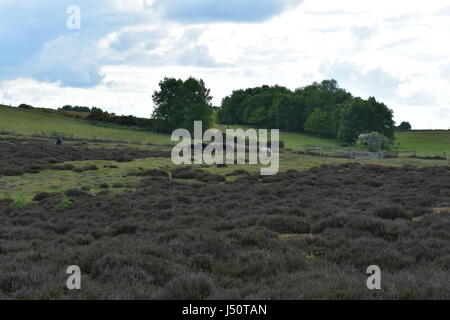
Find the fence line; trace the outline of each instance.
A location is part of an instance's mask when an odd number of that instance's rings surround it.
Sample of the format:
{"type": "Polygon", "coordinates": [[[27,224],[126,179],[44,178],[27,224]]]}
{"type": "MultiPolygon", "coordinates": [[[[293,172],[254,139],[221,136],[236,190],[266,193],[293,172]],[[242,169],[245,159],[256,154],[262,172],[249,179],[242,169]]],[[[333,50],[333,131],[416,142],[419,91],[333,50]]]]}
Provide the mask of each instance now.
{"type": "Polygon", "coordinates": [[[401,150],[381,152],[374,152],[355,150],[338,150],[334,153],[330,153],[324,152],[323,148],[306,148],[296,153],[314,156],[336,158],[359,159],[376,159],[399,158],[413,158],[429,160],[447,160],[447,156],[446,152],[443,152],[443,156],[423,156],[421,157],[417,156],[417,151],[413,150],[401,150]]]}

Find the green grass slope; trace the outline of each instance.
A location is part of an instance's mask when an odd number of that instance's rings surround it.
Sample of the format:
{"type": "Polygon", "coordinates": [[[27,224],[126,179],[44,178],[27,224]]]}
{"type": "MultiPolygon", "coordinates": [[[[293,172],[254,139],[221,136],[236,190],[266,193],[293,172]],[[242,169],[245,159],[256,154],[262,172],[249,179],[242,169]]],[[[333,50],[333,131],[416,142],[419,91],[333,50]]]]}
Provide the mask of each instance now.
{"type": "Polygon", "coordinates": [[[437,130],[435,131],[410,131],[400,132],[396,133],[395,149],[400,150],[406,150],[417,151],[419,156],[442,156],[445,151],[446,156],[450,156],[450,130],[437,130]]]}
{"type": "MultiPolygon", "coordinates": [[[[280,140],[284,142],[286,147],[296,150],[299,150],[310,147],[320,147],[328,151],[332,151],[339,148],[340,143],[336,140],[323,138],[311,135],[299,133],[287,132],[280,132],[280,140]]],[[[241,125],[217,125],[216,127],[221,130],[241,128],[245,130],[252,127],[241,125]]]]}
{"type": "Polygon", "coordinates": [[[103,125],[94,124],[85,120],[66,117],[57,113],[44,112],[39,110],[26,110],[4,106],[0,106],[0,133],[12,133],[20,135],[35,136],[54,136],[55,134],[78,139],[89,139],[112,140],[131,142],[166,144],[170,143],[170,135],[158,134],[135,128],[107,124],[103,125]]]}
{"type": "MultiPolygon", "coordinates": [[[[85,120],[68,117],[57,111],[52,112],[47,110],[26,110],[4,106],[0,106],[0,134],[8,132],[20,135],[37,136],[52,136],[56,134],[81,139],[115,140],[127,142],[133,142],[161,144],[170,144],[170,135],[154,133],[140,129],[108,124],[95,124],[85,120]]],[[[394,150],[406,150],[417,151],[418,156],[443,156],[444,151],[448,157],[450,153],[450,131],[445,130],[439,131],[415,131],[397,132],[394,146],[394,150]]],[[[342,149],[339,142],[335,140],[322,138],[307,134],[284,132],[280,132],[280,138],[288,148],[299,150],[309,147],[319,147],[331,153],[338,149],[342,149]]],[[[216,127],[222,130],[240,127],[244,129],[250,128],[245,126],[235,126],[217,125],[216,127]]]]}

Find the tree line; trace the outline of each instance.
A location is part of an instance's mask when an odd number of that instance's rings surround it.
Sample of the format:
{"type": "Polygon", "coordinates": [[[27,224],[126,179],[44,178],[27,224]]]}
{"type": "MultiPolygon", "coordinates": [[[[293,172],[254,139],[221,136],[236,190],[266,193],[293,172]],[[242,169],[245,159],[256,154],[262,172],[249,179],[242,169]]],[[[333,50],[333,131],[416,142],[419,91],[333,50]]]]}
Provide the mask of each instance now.
{"type": "Polygon", "coordinates": [[[392,142],[395,130],[411,130],[410,123],[402,123],[399,127],[395,127],[393,112],[383,103],[378,101],[373,97],[366,99],[355,97],[344,89],[339,87],[335,80],[326,80],[293,90],[280,86],[264,86],[253,88],[236,90],[230,95],[224,98],[220,107],[213,107],[211,103],[212,97],[203,80],[191,77],[186,80],[171,78],[164,78],[159,84],[159,90],[155,91],[152,96],[155,107],[151,119],[138,118],[134,116],[120,116],[95,108],[64,106],[61,110],[72,111],[91,112],[86,119],[91,120],[145,128],[158,132],[171,132],[176,129],[183,128],[193,131],[194,120],[203,121],[204,130],[210,128],[214,123],[213,115],[217,113],[217,123],[235,125],[247,125],[268,128],[273,128],[291,132],[302,132],[314,134],[324,137],[337,139],[347,143],[355,143],[361,134],[377,132],[392,142]]]}
{"type": "Polygon", "coordinates": [[[266,86],[234,91],[231,95],[224,98],[218,116],[218,122],[225,124],[249,125],[280,129],[285,131],[310,133],[329,138],[334,138],[344,142],[355,143],[361,133],[379,132],[390,140],[393,140],[396,127],[393,118],[393,112],[384,104],[371,97],[367,100],[357,97],[339,87],[335,80],[326,80],[319,83],[315,82],[308,86],[297,89],[293,91],[281,86],[266,86]]]}

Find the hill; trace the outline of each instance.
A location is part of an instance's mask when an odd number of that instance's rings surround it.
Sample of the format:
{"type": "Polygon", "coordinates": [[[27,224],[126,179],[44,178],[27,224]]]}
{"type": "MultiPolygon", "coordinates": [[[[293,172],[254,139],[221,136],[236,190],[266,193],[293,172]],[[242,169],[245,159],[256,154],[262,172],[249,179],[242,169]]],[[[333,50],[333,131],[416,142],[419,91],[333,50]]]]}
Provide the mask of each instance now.
{"type": "Polygon", "coordinates": [[[450,155],[450,130],[419,130],[415,131],[396,132],[395,149],[402,150],[413,150],[417,151],[418,155],[439,156],[444,156],[444,152],[447,157],[450,155]]]}
{"type": "MultiPolygon", "coordinates": [[[[0,106],[0,134],[9,133],[28,136],[52,137],[58,134],[68,138],[79,139],[108,140],[160,144],[171,144],[170,136],[165,134],[158,134],[137,128],[101,123],[94,123],[81,119],[86,114],[82,115],[48,109],[40,109],[26,110],[5,106],[0,106]]],[[[405,150],[416,151],[418,156],[443,156],[445,151],[447,157],[450,153],[450,131],[446,130],[424,131],[419,130],[415,131],[396,132],[394,150],[405,150]]],[[[280,139],[284,142],[286,147],[296,150],[300,150],[309,147],[319,147],[329,152],[343,148],[337,140],[322,138],[313,135],[288,132],[280,132],[280,139]]],[[[222,130],[229,128],[238,128],[234,126],[217,125],[216,127],[222,130]]],[[[246,126],[239,126],[246,130],[246,126]]]]}
{"type": "Polygon", "coordinates": [[[129,142],[151,143],[158,144],[166,144],[170,143],[170,136],[151,132],[136,128],[107,124],[102,124],[92,123],[86,120],[67,117],[62,113],[57,111],[51,112],[43,111],[38,109],[30,110],[25,110],[12,107],[0,106],[0,134],[10,133],[19,135],[49,137],[60,135],[67,138],[77,139],[110,140],[129,142]]]}

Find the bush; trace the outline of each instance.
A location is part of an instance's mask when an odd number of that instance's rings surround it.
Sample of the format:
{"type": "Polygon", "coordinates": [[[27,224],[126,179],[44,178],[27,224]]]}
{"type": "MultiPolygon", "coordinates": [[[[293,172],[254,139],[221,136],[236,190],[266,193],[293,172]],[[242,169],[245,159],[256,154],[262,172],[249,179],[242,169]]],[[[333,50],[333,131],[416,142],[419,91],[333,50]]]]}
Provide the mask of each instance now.
{"type": "Polygon", "coordinates": [[[409,219],[410,217],[406,211],[402,208],[398,206],[387,206],[389,207],[384,207],[376,209],[375,208],[374,214],[378,217],[385,219],[395,220],[396,219],[409,219]]]}
{"type": "Polygon", "coordinates": [[[310,225],[306,221],[301,218],[293,216],[281,215],[270,215],[262,218],[261,224],[270,230],[275,232],[282,233],[291,233],[304,234],[310,232],[310,225]]]}
{"type": "Polygon", "coordinates": [[[206,299],[212,295],[216,289],[214,282],[209,276],[203,273],[198,274],[191,274],[183,275],[179,276],[171,281],[163,291],[161,294],[161,299],[172,300],[202,300],[206,299]]]}
{"type": "Polygon", "coordinates": [[[139,172],[133,172],[126,174],[129,176],[136,176],[155,177],[169,177],[169,173],[168,173],[165,171],[157,169],[152,169],[148,170],[139,172]]]}
{"type": "Polygon", "coordinates": [[[397,130],[402,131],[410,131],[412,128],[411,124],[408,122],[402,122],[397,128],[397,130]]]}
{"type": "Polygon", "coordinates": [[[358,136],[358,140],[357,142],[358,146],[365,148],[369,151],[372,152],[377,152],[381,150],[382,149],[389,149],[390,145],[389,139],[381,134],[377,132],[370,132],[372,133],[365,134],[361,134],[358,136]]]}
{"type": "Polygon", "coordinates": [[[239,169],[237,170],[236,170],[232,172],[226,174],[226,176],[250,176],[251,174],[247,171],[243,169],[239,169]]]}
{"type": "Polygon", "coordinates": [[[35,109],[30,105],[25,104],[21,104],[17,107],[21,109],[26,109],[30,110],[31,109],[35,109]]]}
{"type": "Polygon", "coordinates": [[[43,192],[39,192],[34,196],[33,201],[37,201],[38,202],[51,197],[57,195],[54,193],[43,192]]]}

